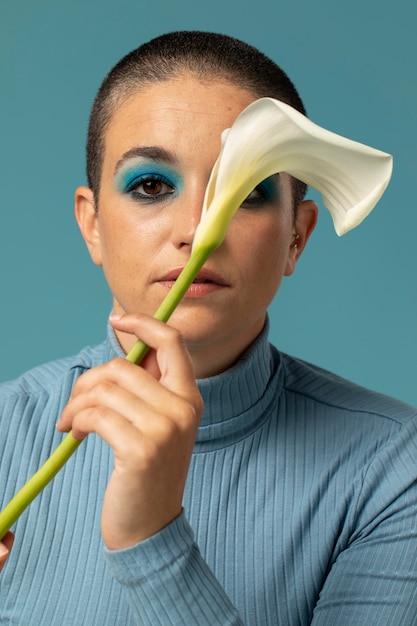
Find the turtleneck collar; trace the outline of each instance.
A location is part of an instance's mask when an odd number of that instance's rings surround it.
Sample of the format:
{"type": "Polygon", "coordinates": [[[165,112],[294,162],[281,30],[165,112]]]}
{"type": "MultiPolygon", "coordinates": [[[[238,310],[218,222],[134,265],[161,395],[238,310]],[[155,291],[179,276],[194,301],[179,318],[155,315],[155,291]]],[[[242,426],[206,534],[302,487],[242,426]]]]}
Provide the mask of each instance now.
{"type": "MultiPolygon", "coordinates": [[[[282,386],[283,375],[278,352],[272,348],[268,341],[269,324],[268,319],[262,332],[234,365],[223,373],[208,378],[196,380],[204,402],[204,410],[197,436],[195,452],[201,452],[229,445],[247,436],[261,425],[266,418],[271,402],[277,402],[282,386]]],[[[109,359],[125,355],[110,325],[108,325],[108,343],[109,359]]]]}
{"type": "Polygon", "coordinates": [[[235,365],[219,375],[197,381],[205,406],[198,434],[196,451],[201,451],[229,445],[247,436],[262,424],[268,412],[269,407],[272,401],[276,401],[282,386],[282,372],[277,352],[273,350],[268,341],[269,322],[267,321],[262,332],[240,358],[235,365]]]}

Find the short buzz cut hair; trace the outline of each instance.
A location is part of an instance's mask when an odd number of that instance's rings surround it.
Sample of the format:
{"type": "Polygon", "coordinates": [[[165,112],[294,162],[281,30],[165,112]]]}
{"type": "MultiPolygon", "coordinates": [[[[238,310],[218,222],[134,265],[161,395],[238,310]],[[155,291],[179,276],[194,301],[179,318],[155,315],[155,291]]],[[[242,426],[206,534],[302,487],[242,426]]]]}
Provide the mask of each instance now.
{"type": "MultiPolygon", "coordinates": [[[[305,115],[306,113],[303,103],[294,85],[284,71],[268,57],[256,48],[238,39],[222,34],[199,31],[178,31],[161,35],[140,46],[122,58],[105,77],[96,96],[90,116],[87,139],[86,160],[88,185],[92,189],[97,206],[98,202],[105,147],[105,135],[109,122],[120,105],[140,89],[151,84],[174,79],[185,74],[194,76],[200,80],[223,80],[254,93],[255,98],[270,97],[283,101],[305,115]]],[[[303,198],[307,187],[303,182],[293,178],[293,198],[295,210],[303,198]]]]}

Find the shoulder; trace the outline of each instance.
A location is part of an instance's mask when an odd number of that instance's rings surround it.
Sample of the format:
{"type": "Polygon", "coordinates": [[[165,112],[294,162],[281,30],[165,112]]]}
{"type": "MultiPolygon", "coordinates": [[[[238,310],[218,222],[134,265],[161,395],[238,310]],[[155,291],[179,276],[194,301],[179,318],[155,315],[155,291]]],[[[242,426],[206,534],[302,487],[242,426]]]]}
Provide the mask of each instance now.
{"type": "Polygon", "coordinates": [[[287,393],[292,394],[308,403],[322,406],[323,410],[329,409],[333,414],[340,413],[349,413],[351,418],[354,414],[360,416],[366,414],[370,417],[374,416],[377,421],[383,420],[401,425],[405,425],[411,420],[417,421],[417,408],[385,395],[363,387],[315,365],[288,355],[281,353],[281,357],[284,371],[284,386],[287,393]]]}
{"type": "Polygon", "coordinates": [[[398,493],[412,482],[417,487],[417,408],[380,393],[365,388],[315,365],[281,353],[281,360],[283,371],[283,392],[280,413],[285,412],[286,428],[291,434],[296,445],[301,446],[302,455],[309,467],[318,469],[326,476],[332,473],[342,481],[346,490],[350,480],[357,493],[366,493],[363,489],[365,478],[375,492],[382,480],[395,484],[398,493]],[[391,467],[393,471],[387,472],[391,467]]]}
{"type": "Polygon", "coordinates": [[[105,343],[93,347],[88,346],[81,350],[78,354],[53,361],[37,366],[29,370],[14,380],[0,384],[0,400],[4,400],[13,396],[22,396],[43,395],[47,394],[57,386],[63,384],[65,380],[69,382],[75,379],[84,371],[105,360],[105,343]]]}

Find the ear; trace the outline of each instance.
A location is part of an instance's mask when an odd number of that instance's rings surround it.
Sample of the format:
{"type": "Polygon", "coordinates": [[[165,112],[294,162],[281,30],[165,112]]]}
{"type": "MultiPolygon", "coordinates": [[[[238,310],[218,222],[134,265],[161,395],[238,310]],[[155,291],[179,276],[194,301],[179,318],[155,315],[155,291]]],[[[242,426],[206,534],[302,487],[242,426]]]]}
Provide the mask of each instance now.
{"type": "Polygon", "coordinates": [[[93,262],[97,265],[102,266],[101,245],[98,224],[98,216],[95,205],[94,196],[92,190],[83,186],[76,189],[75,196],[75,214],[78,225],[91,257],[93,262]]]}
{"type": "Polygon", "coordinates": [[[295,271],[296,264],[302,253],[312,232],[316,226],[318,214],[318,206],[313,200],[304,200],[298,205],[297,216],[294,225],[294,234],[295,236],[291,244],[286,266],[285,277],[290,275],[295,271]]]}

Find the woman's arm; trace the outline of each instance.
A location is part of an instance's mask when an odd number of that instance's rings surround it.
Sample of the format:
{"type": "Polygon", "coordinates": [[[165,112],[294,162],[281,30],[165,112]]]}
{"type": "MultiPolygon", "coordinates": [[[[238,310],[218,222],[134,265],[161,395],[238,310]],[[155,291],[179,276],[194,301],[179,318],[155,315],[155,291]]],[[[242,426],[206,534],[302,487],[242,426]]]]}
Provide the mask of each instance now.
{"type": "Polygon", "coordinates": [[[142,366],[138,367],[125,359],[119,358],[90,370],[77,380],[70,399],[58,423],[59,430],[71,430],[75,438],[82,438],[90,433],[96,433],[113,448],[114,456],[114,469],[106,491],[102,514],[102,534],[106,547],[111,550],[128,548],[156,533],[180,515],[186,478],[203,405],[193,374],[191,361],[181,336],[177,331],[147,316],[130,315],[113,322],[114,328],[135,334],[153,349],[147,356],[142,366]]]}
{"type": "Polygon", "coordinates": [[[116,579],[125,586],[130,605],[140,624],[157,623],[241,624],[237,612],[200,554],[191,530],[182,514],[183,492],[203,406],[195,380],[191,361],[181,335],[175,330],[147,316],[127,315],[111,323],[116,329],[134,334],[152,348],[140,367],[122,359],[117,359],[88,371],[77,380],[70,399],[58,424],[60,430],[71,430],[76,439],[94,432],[112,447],[114,455],[114,469],[106,490],[102,513],[101,528],[110,567],[116,579]]]}

